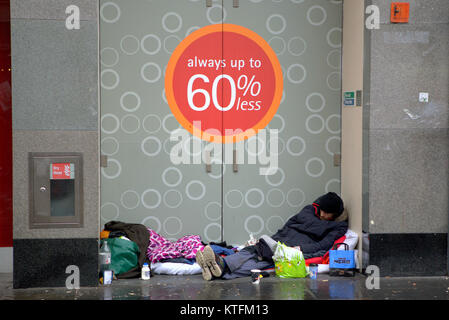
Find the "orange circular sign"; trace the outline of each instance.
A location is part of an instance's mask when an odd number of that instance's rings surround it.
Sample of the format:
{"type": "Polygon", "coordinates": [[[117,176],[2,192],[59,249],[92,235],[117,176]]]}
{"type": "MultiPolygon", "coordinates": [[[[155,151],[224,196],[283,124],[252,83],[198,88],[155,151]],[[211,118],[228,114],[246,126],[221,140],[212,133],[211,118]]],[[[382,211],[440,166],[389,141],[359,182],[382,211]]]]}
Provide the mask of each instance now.
{"type": "Polygon", "coordinates": [[[244,27],[232,24],[217,24],[204,27],[192,33],[181,42],[171,56],[166,69],[165,82],[165,91],[168,104],[177,121],[187,130],[194,135],[206,141],[222,143],[233,143],[247,139],[266,127],[276,113],[282,97],[283,89],[283,78],[282,69],[275,53],[266,41],[256,33],[244,27]]]}

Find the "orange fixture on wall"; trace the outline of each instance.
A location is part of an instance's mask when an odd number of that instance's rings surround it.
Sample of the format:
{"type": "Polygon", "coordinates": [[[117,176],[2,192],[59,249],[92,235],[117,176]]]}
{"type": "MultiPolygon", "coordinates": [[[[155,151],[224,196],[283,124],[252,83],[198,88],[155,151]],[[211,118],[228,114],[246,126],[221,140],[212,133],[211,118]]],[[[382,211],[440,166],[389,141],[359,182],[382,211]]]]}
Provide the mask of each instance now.
{"type": "Polygon", "coordinates": [[[399,2],[395,2],[391,3],[391,22],[394,23],[408,23],[409,19],[409,9],[410,5],[409,3],[399,2]]]}

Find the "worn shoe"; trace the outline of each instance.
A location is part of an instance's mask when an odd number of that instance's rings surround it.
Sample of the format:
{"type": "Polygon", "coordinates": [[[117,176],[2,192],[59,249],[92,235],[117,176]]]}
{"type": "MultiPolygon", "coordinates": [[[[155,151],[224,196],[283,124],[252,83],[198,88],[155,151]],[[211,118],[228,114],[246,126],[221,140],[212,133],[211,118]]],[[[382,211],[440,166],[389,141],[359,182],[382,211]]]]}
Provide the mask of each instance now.
{"type": "Polygon", "coordinates": [[[202,275],[204,280],[209,281],[212,279],[212,275],[210,270],[205,260],[205,258],[202,251],[200,250],[198,250],[196,254],[196,261],[202,269],[202,275]]]}
{"type": "Polygon", "coordinates": [[[205,264],[209,267],[209,269],[213,276],[217,277],[217,278],[222,276],[225,265],[224,261],[223,260],[219,255],[215,254],[212,248],[208,245],[204,248],[204,249],[202,253],[204,260],[205,264]]]}

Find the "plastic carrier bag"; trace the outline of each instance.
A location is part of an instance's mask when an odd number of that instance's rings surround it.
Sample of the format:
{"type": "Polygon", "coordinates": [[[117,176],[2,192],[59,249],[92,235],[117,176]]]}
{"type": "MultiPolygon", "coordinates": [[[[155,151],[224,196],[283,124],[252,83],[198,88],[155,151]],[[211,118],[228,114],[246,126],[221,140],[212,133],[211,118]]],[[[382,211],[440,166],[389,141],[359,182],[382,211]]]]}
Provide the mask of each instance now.
{"type": "Polygon", "coordinates": [[[282,243],[278,242],[275,252],[273,256],[273,260],[275,263],[275,270],[276,276],[283,278],[305,278],[308,274],[305,263],[304,257],[300,249],[298,248],[289,247],[282,243]]]}
{"type": "Polygon", "coordinates": [[[354,250],[349,250],[348,244],[344,243],[335,243],[329,252],[329,276],[354,276],[355,262],[355,255],[354,250]],[[345,250],[337,250],[340,245],[344,246],[345,250]]]}
{"type": "Polygon", "coordinates": [[[111,268],[116,275],[124,273],[130,270],[138,265],[138,260],[140,252],[138,245],[134,242],[129,240],[118,238],[108,238],[100,241],[107,241],[111,251],[111,268]]]}

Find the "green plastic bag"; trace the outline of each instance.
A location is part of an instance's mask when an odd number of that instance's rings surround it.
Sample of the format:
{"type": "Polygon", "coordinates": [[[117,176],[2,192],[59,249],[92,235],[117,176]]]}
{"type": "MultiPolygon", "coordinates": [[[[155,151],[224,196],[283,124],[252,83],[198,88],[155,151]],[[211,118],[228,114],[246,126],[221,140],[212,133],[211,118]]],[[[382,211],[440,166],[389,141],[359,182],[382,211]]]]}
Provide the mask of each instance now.
{"type": "Polygon", "coordinates": [[[138,265],[138,260],[140,252],[138,245],[134,242],[129,240],[118,238],[108,238],[101,240],[101,245],[106,240],[111,251],[111,268],[116,275],[124,273],[134,268],[138,265]]]}
{"type": "Polygon", "coordinates": [[[285,260],[283,261],[279,261],[275,262],[275,269],[276,275],[282,278],[302,278],[306,277],[308,273],[307,273],[304,260],[292,261],[285,260]]]}
{"type": "Polygon", "coordinates": [[[308,274],[305,263],[305,260],[302,253],[299,249],[289,247],[282,243],[278,242],[275,253],[273,257],[275,264],[275,270],[276,276],[283,278],[305,278],[308,274]]]}

